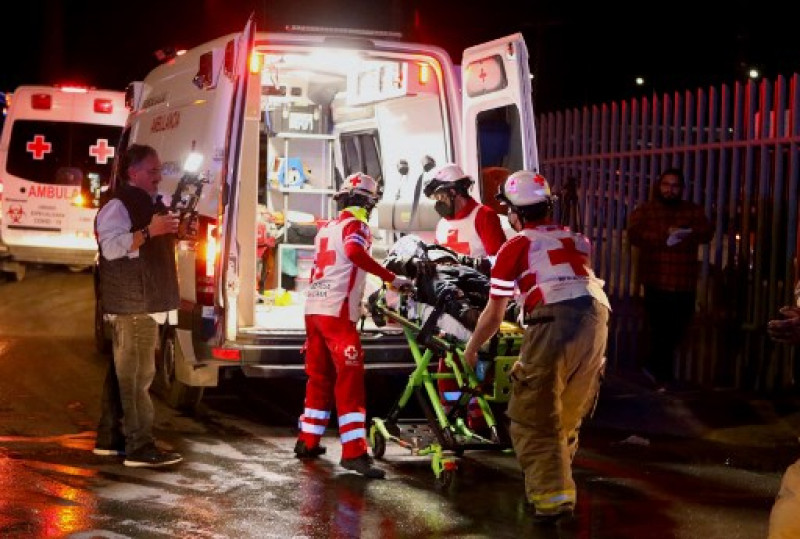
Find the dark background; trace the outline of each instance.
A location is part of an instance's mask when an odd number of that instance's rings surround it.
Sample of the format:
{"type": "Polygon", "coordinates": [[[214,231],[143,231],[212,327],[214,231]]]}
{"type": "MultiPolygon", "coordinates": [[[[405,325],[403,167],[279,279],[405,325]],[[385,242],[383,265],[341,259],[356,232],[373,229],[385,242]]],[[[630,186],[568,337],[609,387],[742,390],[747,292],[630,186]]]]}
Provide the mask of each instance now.
{"type": "Polygon", "coordinates": [[[750,66],[759,68],[764,76],[791,75],[800,63],[800,42],[793,17],[777,0],[690,1],[618,3],[609,2],[516,0],[512,3],[499,0],[291,0],[143,0],[136,2],[85,0],[19,0],[2,3],[0,33],[0,91],[11,91],[20,84],[82,83],[100,88],[123,89],[129,81],[142,79],[157,63],[153,52],[164,47],[189,48],[213,38],[240,30],[250,13],[256,13],[259,29],[283,29],[288,23],[402,31],[408,39],[428,42],[446,49],[458,64],[462,48],[518,31],[524,33],[530,53],[536,111],[540,112],[623,99],[641,95],[743,81],[750,66]],[[645,86],[637,87],[633,81],[637,75],[645,78],[645,86]]]}

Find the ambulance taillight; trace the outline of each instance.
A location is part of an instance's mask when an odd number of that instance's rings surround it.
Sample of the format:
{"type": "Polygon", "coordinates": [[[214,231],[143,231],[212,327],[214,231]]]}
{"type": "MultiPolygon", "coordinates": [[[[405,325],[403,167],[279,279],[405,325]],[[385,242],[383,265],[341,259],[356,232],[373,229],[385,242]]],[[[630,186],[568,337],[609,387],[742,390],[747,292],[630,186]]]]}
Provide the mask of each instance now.
{"type": "Polygon", "coordinates": [[[94,101],[94,112],[101,114],[112,114],[114,109],[112,100],[104,98],[96,98],[94,101]]]}
{"type": "Polygon", "coordinates": [[[52,107],[52,95],[48,93],[35,93],[30,96],[31,102],[31,108],[35,110],[50,110],[52,107]]]}
{"type": "Polygon", "coordinates": [[[196,246],[195,280],[196,286],[196,296],[198,304],[206,306],[213,305],[214,289],[214,278],[218,253],[218,229],[216,220],[200,215],[198,219],[198,236],[199,240],[196,246]]]}

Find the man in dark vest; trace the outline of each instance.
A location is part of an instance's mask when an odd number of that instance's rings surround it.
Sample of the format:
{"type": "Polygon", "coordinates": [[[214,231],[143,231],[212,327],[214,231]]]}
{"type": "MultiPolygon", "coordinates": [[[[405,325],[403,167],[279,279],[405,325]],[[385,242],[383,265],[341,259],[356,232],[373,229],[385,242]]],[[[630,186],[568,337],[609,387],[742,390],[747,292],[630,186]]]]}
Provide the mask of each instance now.
{"type": "Polygon", "coordinates": [[[159,467],[177,463],[183,459],[180,454],[157,448],[152,432],[154,410],[149,391],[155,372],[155,356],[160,324],[174,322],[179,304],[179,295],[175,256],[176,235],[179,230],[179,217],[169,213],[156,195],[161,178],[161,162],[155,149],[149,146],[133,144],[123,156],[118,170],[121,178],[113,197],[98,212],[95,223],[99,249],[99,293],[103,313],[112,324],[113,370],[109,369],[103,391],[102,412],[94,454],[125,456],[124,465],[134,467],[159,467]]]}

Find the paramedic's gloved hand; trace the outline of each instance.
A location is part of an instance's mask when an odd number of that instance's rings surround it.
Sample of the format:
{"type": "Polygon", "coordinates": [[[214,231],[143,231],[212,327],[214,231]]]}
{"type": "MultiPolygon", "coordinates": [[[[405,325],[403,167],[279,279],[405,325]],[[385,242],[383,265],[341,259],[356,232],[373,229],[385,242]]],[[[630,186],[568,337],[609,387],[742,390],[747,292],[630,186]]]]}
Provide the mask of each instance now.
{"type": "Polygon", "coordinates": [[[401,290],[408,289],[412,287],[412,280],[405,276],[397,275],[394,279],[390,284],[394,289],[401,290]]]}
{"type": "Polygon", "coordinates": [[[437,266],[435,262],[415,258],[412,262],[412,270],[411,274],[416,278],[430,279],[437,275],[437,266]]]}

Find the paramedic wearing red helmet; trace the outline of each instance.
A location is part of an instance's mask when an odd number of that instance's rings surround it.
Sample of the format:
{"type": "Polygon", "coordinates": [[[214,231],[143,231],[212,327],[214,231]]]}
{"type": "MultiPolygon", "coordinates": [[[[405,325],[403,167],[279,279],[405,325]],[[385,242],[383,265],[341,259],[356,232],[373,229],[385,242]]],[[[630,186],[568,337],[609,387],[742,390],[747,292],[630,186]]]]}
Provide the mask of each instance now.
{"type": "Polygon", "coordinates": [[[334,197],[340,210],[339,217],[320,229],[315,239],[315,256],[305,307],[305,322],[307,337],[305,348],[305,367],[308,377],[303,415],[299,418],[300,431],[294,452],[301,459],[316,458],[326,452],[319,442],[330,418],[330,411],[335,401],[342,452],[341,466],[370,478],[384,478],[384,471],[376,467],[367,453],[363,351],[356,324],[360,314],[367,273],[372,273],[397,288],[408,286],[409,278],[396,275],[376,262],[369,254],[372,238],[368,222],[370,212],[378,200],[377,183],[368,175],[355,173],[344,181],[340,190],[334,197]]]}
{"type": "Polygon", "coordinates": [[[514,450],[524,473],[526,497],[534,510],[536,522],[550,522],[572,514],[576,501],[576,489],[570,468],[577,448],[579,426],[594,404],[600,385],[607,339],[610,306],[601,281],[595,277],[590,264],[591,249],[588,239],[552,222],[552,200],[548,183],[543,176],[530,171],[520,171],[508,177],[497,197],[509,207],[509,222],[518,233],[503,245],[492,270],[490,298],[465,349],[464,360],[474,366],[479,348],[495,334],[503,319],[509,300],[516,294],[521,310],[522,323],[526,327],[520,357],[511,370],[512,391],[506,412],[511,421],[509,430],[514,450]]]}
{"type": "Polygon", "coordinates": [[[500,220],[496,212],[488,206],[478,202],[470,196],[469,190],[473,182],[457,164],[445,164],[436,170],[425,186],[424,193],[427,197],[435,199],[435,209],[441,217],[436,227],[436,243],[446,246],[458,253],[477,259],[487,259],[492,260],[506,239],[500,220]]]}

